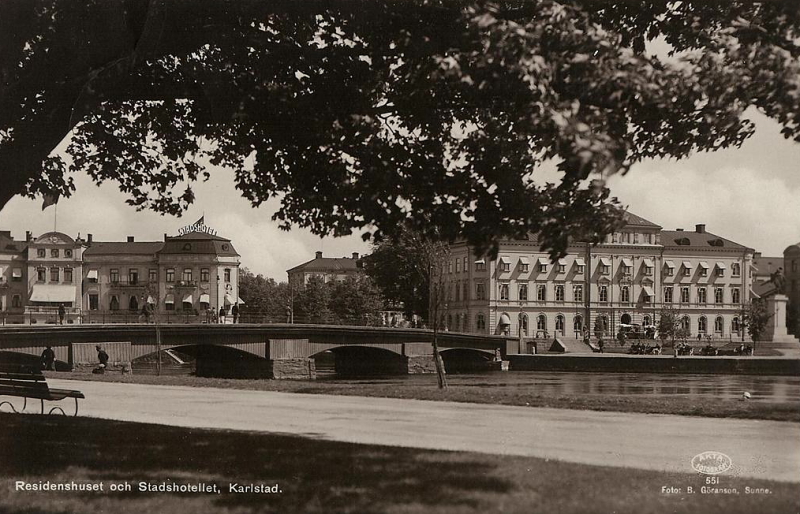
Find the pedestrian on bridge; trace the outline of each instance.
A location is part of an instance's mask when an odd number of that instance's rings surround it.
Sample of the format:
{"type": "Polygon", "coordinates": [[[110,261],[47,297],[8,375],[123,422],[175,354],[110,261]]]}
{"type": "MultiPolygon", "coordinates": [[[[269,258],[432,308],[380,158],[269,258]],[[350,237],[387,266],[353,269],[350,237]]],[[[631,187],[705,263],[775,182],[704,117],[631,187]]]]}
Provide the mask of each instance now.
{"type": "Polygon", "coordinates": [[[66,313],[65,308],[63,303],[60,303],[58,309],[59,324],[62,325],[64,324],[65,315],[66,313]]]}
{"type": "Polygon", "coordinates": [[[55,353],[51,346],[47,345],[46,349],[41,354],[42,367],[47,370],[54,370],[55,353]]]}
{"type": "Polygon", "coordinates": [[[238,321],[239,317],[239,309],[238,302],[236,302],[233,306],[231,311],[232,313],[233,318],[233,322],[235,325],[238,321]]]}

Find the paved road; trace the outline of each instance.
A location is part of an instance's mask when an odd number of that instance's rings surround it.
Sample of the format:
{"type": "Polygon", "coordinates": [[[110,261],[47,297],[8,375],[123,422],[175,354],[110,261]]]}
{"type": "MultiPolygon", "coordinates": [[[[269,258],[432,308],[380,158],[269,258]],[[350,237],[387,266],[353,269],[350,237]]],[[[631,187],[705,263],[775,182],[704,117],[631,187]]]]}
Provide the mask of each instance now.
{"type": "Polygon", "coordinates": [[[52,387],[79,389],[88,397],[81,402],[81,415],[118,420],[183,426],[293,434],[348,442],[540,457],[581,463],[691,473],[690,461],[693,456],[703,451],[716,450],[731,456],[734,466],[729,475],[800,482],[800,423],[741,420],[535,408],[361,397],[315,395],[223,389],[73,381],[48,379],[52,387]]]}

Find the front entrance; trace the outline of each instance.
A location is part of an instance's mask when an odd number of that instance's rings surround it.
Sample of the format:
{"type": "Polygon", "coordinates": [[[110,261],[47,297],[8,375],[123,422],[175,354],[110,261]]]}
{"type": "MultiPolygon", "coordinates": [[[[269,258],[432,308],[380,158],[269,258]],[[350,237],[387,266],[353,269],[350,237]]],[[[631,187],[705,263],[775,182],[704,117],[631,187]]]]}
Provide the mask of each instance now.
{"type": "Polygon", "coordinates": [[[631,318],[630,314],[625,313],[624,315],[623,313],[620,319],[620,320],[622,324],[631,324],[632,319],[631,318]]]}

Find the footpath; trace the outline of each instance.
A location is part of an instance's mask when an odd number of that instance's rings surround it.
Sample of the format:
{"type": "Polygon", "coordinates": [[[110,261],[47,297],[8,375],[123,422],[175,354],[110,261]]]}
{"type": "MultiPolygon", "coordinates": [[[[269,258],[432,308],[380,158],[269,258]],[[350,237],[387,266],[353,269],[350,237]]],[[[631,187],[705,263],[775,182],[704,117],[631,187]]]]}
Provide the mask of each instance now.
{"type": "Polygon", "coordinates": [[[50,379],[50,387],[80,389],[87,398],[81,402],[80,415],[116,420],[186,427],[278,433],[356,443],[539,457],[579,463],[692,474],[690,463],[693,456],[705,451],[718,451],[730,456],[734,464],[728,475],[800,483],[800,423],[571,410],[380,398],[305,394],[79,381],[50,379]]]}

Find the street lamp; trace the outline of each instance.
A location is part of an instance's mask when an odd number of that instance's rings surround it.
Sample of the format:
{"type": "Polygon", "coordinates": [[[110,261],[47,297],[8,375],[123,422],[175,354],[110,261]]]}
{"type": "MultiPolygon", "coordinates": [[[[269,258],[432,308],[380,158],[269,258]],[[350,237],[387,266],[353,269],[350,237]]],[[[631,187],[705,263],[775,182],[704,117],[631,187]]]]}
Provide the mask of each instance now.
{"type": "MultiPolygon", "coordinates": [[[[216,295],[215,295],[217,300],[215,314],[217,316],[219,316],[220,306],[220,279],[219,272],[217,269],[216,279],[217,287],[216,291],[216,295]]],[[[222,320],[218,318],[218,323],[221,323],[222,320]]]]}

